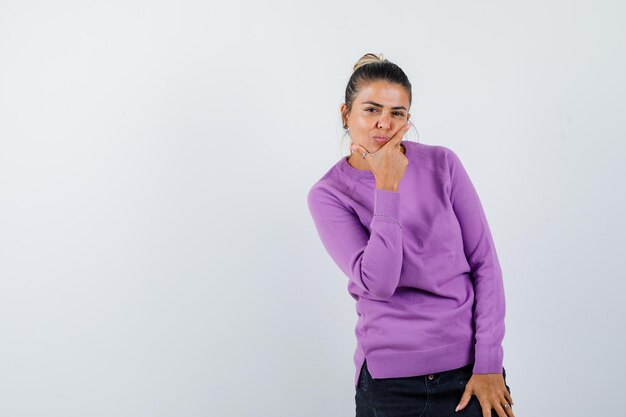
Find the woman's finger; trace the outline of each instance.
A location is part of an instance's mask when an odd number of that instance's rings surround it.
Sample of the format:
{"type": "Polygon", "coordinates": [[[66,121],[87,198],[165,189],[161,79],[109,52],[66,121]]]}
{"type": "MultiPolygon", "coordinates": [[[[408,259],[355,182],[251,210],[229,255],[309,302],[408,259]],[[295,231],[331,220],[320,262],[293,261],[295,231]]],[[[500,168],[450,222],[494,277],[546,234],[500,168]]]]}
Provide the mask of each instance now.
{"type": "Polygon", "coordinates": [[[399,145],[404,135],[410,128],[411,124],[407,123],[397,131],[394,135],[388,142],[383,145],[383,147],[388,145],[390,146],[399,145]]]}
{"type": "Polygon", "coordinates": [[[353,152],[357,152],[359,155],[363,155],[366,152],[370,153],[362,146],[357,144],[354,144],[350,146],[350,150],[353,152]]]}
{"type": "MultiPolygon", "coordinates": [[[[506,412],[500,404],[497,403],[493,405],[493,409],[495,410],[498,417],[507,417],[507,413],[506,412]]],[[[491,414],[490,412],[489,417],[491,414]]]]}
{"type": "Polygon", "coordinates": [[[470,400],[472,395],[472,391],[467,384],[464,392],[455,410],[456,413],[466,407],[470,400]]]}
{"type": "Polygon", "coordinates": [[[515,417],[510,403],[509,402],[507,407],[506,405],[508,404],[505,404],[502,406],[506,413],[507,417],[515,417]]]}
{"type": "Polygon", "coordinates": [[[514,417],[514,414],[512,408],[513,402],[512,404],[512,399],[510,395],[507,390],[505,390],[504,395],[504,399],[503,399],[501,404],[506,413],[507,417],[514,417]]]}
{"type": "Polygon", "coordinates": [[[510,405],[514,405],[513,399],[508,390],[505,390],[504,395],[506,399],[510,405]]]}

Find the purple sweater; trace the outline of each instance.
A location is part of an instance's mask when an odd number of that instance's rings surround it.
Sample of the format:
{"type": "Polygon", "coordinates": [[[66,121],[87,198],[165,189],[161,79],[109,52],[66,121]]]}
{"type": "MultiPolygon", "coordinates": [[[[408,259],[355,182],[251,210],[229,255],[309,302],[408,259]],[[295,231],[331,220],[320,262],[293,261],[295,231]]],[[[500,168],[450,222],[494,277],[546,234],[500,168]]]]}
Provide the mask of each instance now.
{"type": "Polygon", "coordinates": [[[377,189],[372,171],[355,169],[344,156],[312,186],[307,196],[308,206],[323,246],[340,269],[348,278],[348,292],[356,301],[357,322],[355,332],[357,343],[354,358],[356,369],[354,381],[355,388],[365,357],[372,376],[376,378],[408,377],[450,370],[473,363],[473,373],[502,373],[503,359],[502,341],[505,333],[505,301],[502,274],[488,223],[478,195],[458,156],[448,147],[403,141],[409,163],[397,192],[377,189]]]}

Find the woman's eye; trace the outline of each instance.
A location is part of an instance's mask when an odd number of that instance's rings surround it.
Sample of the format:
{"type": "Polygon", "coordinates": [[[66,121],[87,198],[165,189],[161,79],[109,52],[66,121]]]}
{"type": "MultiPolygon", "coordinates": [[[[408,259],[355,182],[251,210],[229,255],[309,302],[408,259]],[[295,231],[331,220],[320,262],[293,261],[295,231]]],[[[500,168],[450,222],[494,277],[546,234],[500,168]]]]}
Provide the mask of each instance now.
{"type": "MultiPolygon", "coordinates": [[[[378,109],[374,108],[366,108],[365,111],[367,112],[374,111],[378,111],[378,109]]],[[[404,117],[404,114],[401,112],[394,112],[394,115],[401,117],[404,117]]]]}

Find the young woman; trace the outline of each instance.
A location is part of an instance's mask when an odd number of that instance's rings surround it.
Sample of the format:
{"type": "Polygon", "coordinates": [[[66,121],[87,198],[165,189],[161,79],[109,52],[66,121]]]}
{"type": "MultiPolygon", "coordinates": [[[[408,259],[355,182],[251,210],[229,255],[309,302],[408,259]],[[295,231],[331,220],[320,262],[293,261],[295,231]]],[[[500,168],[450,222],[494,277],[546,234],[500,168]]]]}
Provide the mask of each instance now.
{"type": "Polygon", "coordinates": [[[403,71],[380,55],[366,54],[356,63],[345,92],[345,101],[340,108],[343,125],[352,140],[350,156],[343,157],[314,184],[308,194],[308,206],[323,246],[337,265],[348,277],[348,292],[355,299],[358,319],[355,331],[357,346],[354,356],[356,417],[377,416],[487,416],[514,417],[513,404],[503,365],[503,349],[505,302],[502,275],[493,240],[479,197],[459,158],[450,148],[401,140],[410,127],[411,84],[403,71]]]}

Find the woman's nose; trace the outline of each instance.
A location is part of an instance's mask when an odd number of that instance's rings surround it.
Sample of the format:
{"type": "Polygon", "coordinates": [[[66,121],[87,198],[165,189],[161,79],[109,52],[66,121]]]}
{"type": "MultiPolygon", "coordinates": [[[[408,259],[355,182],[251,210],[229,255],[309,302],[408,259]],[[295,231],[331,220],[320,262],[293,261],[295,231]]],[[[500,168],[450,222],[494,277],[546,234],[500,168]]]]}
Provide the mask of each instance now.
{"type": "Polygon", "coordinates": [[[378,127],[382,129],[386,129],[390,128],[390,119],[389,115],[383,114],[382,113],[378,121],[378,127]]]}

